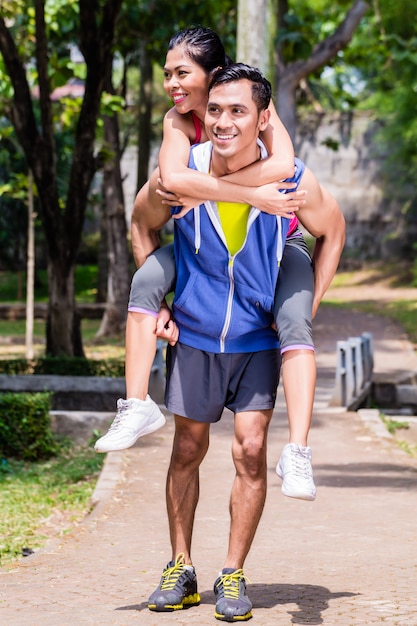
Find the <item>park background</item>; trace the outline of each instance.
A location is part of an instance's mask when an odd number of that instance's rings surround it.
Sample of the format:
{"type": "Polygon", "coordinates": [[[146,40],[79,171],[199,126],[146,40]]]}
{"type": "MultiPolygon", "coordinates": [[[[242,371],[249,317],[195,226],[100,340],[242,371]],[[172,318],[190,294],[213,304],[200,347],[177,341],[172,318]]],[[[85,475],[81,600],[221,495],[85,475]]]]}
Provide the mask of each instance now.
{"type": "MultiPolygon", "coordinates": [[[[162,89],[162,67],[168,42],[174,32],[190,25],[210,26],[220,34],[230,57],[259,66],[271,80],[277,109],[294,142],[295,150],[339,201],[347,222],[347,241],[335,286],[346,285],[356,293],[362,284],[367,295],[353,306],[398,318],[416,345],[417,266],[416,257],[417,198],[415,181],[417,172],[417,25],[412,4],[407,0],[340,1],[312,0],[307,2],[278,0],[146,2],[127,0],[1,0],[0,7],[0,364],[3,373],[84,373],[122,375],[125,321],[130,281],[134,268],[130,245],[130,215],[134,196],[156,163],[163,116],[170,104],[162,89]],[[412,298],[392,297],[381,306],[376,287],[379,282],[411,289],[412,298]]],[[[62,496],[48,507],[61,511],[68,503],[75,484],[87,476],[91,490],[101,463],[78,450],[66,450],[55,471],[61,482],[66,468],[81,460],[84,465],[65,478],[62,496]]],[[[22,468],[28,477],[28,466],[17,464],[4,451],[1,475],[9,486],[22,468]]],[[[22,548],[23,530],[17,543],[3,543],[2,552],[16,555],[22,548]]],[[[83,514],[90,491],[74,495],[76,509],[83,514]]],[[[22,503],[16,514],[20,520],[29,509],[27,492],[22,491],[22,503]]],[[[39,468],[39,475],[52,472],[50,462],[39,468]]],[[[30,534],[39,526],[35,512],[30,534]]],[[[352,297],[341,304],[352,308],[352,297]]],[[[42,496],[42,516],[48,516],[42,496]]]]}
{"type": "Polygon", "coordinates": [[[380,260],[388,264],[400,259],[409,263],[408,280],[413,281],[417,208],[416,191],[417,145],[416,98],[417,28],[410,2],[403,0],[393,5],[388,0],[327,2],[323,0],[304,2],[268,1],[142,2],[127,0],[28,2],[24,0],[2,1],[0,23],[0,268],[19,279],[15,295],[2,287],[2,300],[24,299],[28,261],[28,222],[34,221],[33,273],[36,292],[47,301],[45,349],[47,355],[85,356],[79,309],[80,298],[105,304],[97,338],[123,336],[131,274],[134,270],[129,245],[129,221],[133,198],[156,162],[156,152],[161,139],[161,120],[170,104],[162,90],[162,66],[169,37],[179,29],[196,23],[215,28],[223,39],[229,56],[260,66],[273,82],[276,106],[293,139],[296,152],[336,196],[347,219],[347,239],[343,260],[344,267],[355,268],[360,261],[380,260]],[[80,283],[88,268],[87,285],[80,283]]]}

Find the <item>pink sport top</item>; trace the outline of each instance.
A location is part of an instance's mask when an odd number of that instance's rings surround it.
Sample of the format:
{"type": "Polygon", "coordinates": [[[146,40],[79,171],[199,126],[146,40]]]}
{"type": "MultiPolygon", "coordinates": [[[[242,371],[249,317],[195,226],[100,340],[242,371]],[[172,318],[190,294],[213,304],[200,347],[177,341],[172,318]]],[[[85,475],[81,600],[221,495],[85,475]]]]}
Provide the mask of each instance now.
{"type": "Polygon", "coordinates": [[[202,131],[202,123],[200,119],[192,112],[191,113],[195,129],[195,140],[192,145],[201,143],[202,131]]]}
{"type": "Polygon", "coordinates": [[[294,215],[293,215],[290,220],[289,228],[287,233],[287,237],[292,234],[294,233],[298,226],[298,218],[294,215]]]}

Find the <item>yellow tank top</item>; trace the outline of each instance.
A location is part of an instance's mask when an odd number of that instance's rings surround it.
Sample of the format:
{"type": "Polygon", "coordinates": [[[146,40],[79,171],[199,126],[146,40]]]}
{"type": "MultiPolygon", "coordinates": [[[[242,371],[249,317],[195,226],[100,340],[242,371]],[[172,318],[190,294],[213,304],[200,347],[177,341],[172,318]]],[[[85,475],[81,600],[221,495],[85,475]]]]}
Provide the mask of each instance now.
{"type": "Polygon", "coordinates": [[[246,204],[227,202],[218,202],[217,205],[220,219],[226,239],[228,250],[232,256],[238,252],[242,246],[245,240],[247,229],[247,223],[250,209],[250,205],[246,204]]]}

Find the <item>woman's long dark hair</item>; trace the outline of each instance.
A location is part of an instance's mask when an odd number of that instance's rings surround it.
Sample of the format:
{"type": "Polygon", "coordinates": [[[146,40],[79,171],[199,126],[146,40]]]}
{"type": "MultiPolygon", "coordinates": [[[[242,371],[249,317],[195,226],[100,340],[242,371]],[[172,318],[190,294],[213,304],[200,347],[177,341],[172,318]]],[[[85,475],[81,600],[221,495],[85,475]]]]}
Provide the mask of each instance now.
{"type": "Polygon", "coordinates": [[[208,75],[216,68],[224,67],[232,63],[231,59],[227,56],[222,42],[218,35],[209,28],[203,27],[191,27],[178,32],[171,39],[168,46],[168,52],[179,45],[183,46],[188,56],[204,70],[208,75]]]}

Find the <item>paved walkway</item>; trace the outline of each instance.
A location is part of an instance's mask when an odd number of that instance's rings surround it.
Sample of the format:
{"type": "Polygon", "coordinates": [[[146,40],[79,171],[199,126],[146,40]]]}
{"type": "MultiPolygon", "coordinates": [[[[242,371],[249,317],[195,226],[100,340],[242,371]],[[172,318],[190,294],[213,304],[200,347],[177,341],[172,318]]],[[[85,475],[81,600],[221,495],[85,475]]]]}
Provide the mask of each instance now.
{"type": "MultiPolygon", "coordinates": [[[[299,624],[324,624],[330,626],[358,626],[364,624],[417,626],[417,464],[389,438],[376,433],[360,415],[328,407],[334,375],[336,340],[367,331],[374,332],[375,371],[417,369],[416,357],[398,328],[382,319],[322,308],[315,324],[319,375],[313,427],[310,438],[318,497],[313,504],[283,497],[274,468],[287,434],[284,404],[280,397],[270,432],[269,451],[269,489],[264,514],[245,570],[251,581],[249,592],[254,605],[253,623],[263,626],[299,624]]],[[[69,626],[74,624],[159,626],[164,625],[212,625],[218,622],[213,618],[214,602],[212,586],[225,554],[228,526],[228,497],[233,474],[230,456],[232,417],[226,412],[221,422],[212,428],[211,447],[201,469],[201,496],[195,523],[194,556],[202,599],[201,606],[174,613],[159,614],[148,611],[145,600],[153,590],[170,555],[164,499],[164,484],[173,430],[172,416],[163,430],[145,438],[129,451],[109,454],[95,494],[99,501],[93,513],[63,540],[55,540],[43,550],[0,574],[0,624],[19,626],[69,626]]]]}

